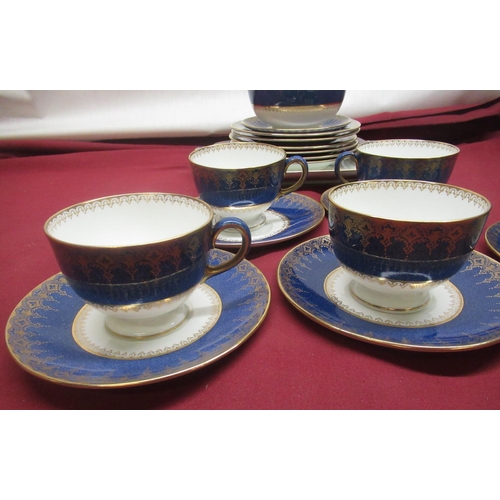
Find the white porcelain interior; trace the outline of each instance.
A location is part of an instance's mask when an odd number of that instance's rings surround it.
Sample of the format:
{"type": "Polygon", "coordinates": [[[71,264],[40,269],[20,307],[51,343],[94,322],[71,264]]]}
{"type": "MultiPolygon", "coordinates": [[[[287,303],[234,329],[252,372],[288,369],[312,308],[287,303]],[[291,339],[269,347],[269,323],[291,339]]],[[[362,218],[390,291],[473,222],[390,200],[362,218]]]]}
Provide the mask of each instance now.
{"type": "Polygon", "coordinates": [[[428,303],[430,299],[430,292],[447,280],[422,282],[416,283],[390,280],[366,275],[352,270],[344,266],[341,266],[351,279],[350,291],[355,299],[365,306],[375,310],[379,310],[387,312],[400,314],[413,313],[425,307],[428,303]]]}
{"type": "Polygon", "coordinates": [[[459,148],[450,144],[434,141],[397,139],[395,140],[367,141],[359,145],[357,149],[362,153],[391,158],[416,159],[427,159],[447,157],[459,153],[459,148]]]}
{"type": "Polygon", "coordinates": [[[240,169],[269,165],[281,160],[285,160],[286,155],[285,151],[277,147],[256,143],[223,143],[217,145],[196,150],[191,154],[190,158],[193,163],[203,166],[218,169],[240,169]]]}
{"type": "Polygon", "coordinates": [[[427,183],[415,181],[368,181],[344,185],[339,189],[333,189],[329,194],[329,198],[335,205],[351,211],[364,214],[369,216],[393,220],[399,220],[421,222],[445,222],[466,219],[484,214],[489,210],[489,204],[484,198],[469,191],[452,186],[434,183],[427,183]]]}
{"type": "Polygon", "coordinates": [[[90,246],[111,247],[146,244],[171,239],[191,232],[205,225],[213,217],[209,207],[193,198],[176,195],[162,194],[132,194],[95,200],[69,208],[54,217],[47,225],[47,232],[58,240],[74,244],[90,246]]]}
{"type": "Polygon", "coordinates": [[[276,128],[283,129],[303,128],[316,127],[329,120],[335,117],[340,108],[340,104],[332,104],[332,105],[293,107],[262,107],[254,106],[254,111],[257,117],[264,122],[276,128]]]}

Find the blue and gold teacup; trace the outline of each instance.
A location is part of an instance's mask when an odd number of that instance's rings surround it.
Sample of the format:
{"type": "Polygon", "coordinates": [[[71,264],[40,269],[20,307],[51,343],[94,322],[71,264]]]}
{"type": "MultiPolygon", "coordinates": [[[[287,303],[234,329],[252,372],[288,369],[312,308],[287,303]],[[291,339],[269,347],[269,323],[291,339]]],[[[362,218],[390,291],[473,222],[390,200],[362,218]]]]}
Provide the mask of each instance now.
{"type": "Polygon", "coordinates": [[[335,118],[344,100],[346,92],[345,90],[248,90],[249,98],[255,113],[260,120],[278,129],[309,128],[318,127],[335,118]]]}
{"type": "Polygon", "coordinates": [[[389,140],[366,141],[358,145],[357,150],[344,152],[339,155],[335,162],[335,174],[340,181],[347,182],[342,173],[342,165],[353,160],[356,167],[358,180],[393,179],[404,179],[446,183],[450,177],[460,151],[458,147],[450,144],[437,141],[409,139],[391,139],[389,140]]]}
{"type": "Polygon", "coordinates": [[[189,155],[193,178],[201,199],[211,205],[218,218],[233,216],[244,220],[251,229],[262,225],[266,220],[265,211],[280,197],[295,191],[302,186],[307,177],[308,171],[308,164],[301,156],[286,157],[286,152],[282,149],[271,145],[252,142],[247,143],[227,142],[199,148],[189,155]],[[286,172],[293,165],[300,165],[301,174],[298,180],[290,186],[282,187],[286,172]]]}
{"type": "Polygon", "coordinates": [[[440,183],[404,180],[376,180],[354,182],[332,188],[329,193],[329,230],[333,250],[341,265],[351,274],[353,295],[366,305],[390,311],[404,312],[417,310],[426,304],[431,289],[452,277],[463,267],[478,241],[491,208],[490,202],[482,196],[465,189],[440,183]]]}
{"type": "Polygon", "coordinates": [[[74,292],[90,305],[104,314],[107,327],[116,334],[137,338],[143,338],[168,332],[184,321],[189,311],[184,303],[197,286],[208,278],[228,270],[246,258],[251,240],[249,227],[239,219],[224,219],[213,227],[213,210],[205,202],[189,196],[164,193],[134,193],[106,197],[77,204],[60,211],[47,220],[44,229],[61,270],[74,292]],[[207,257],[219,233],[227,229],[237,229],[242,237],[241,247],[233,258],[218,265],[209,264],[207,257]]]}

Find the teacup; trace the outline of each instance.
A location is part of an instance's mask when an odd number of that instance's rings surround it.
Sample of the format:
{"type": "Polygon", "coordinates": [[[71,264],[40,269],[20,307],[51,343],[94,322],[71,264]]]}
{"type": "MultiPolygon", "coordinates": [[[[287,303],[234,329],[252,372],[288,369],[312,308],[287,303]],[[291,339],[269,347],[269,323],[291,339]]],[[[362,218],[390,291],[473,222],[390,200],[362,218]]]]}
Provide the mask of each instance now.
{"type": "Polygon", "coordinates": [[[128,337],[143,338],[168,332],[185,320],[188,312],[184,303],[197,286],[208,278],[228,270],[243,260],[248,253],[251,239],[249,228],[242,220],[226,218],[213,227],[213,211],[207,203],[189,196],[164,193],[133,193],[95,199],[68,207],[49,218],[45,224],[44,229],[61,270],[74,292],[90,305],[104,314],[105,324],[114,333],[128,337]],[[237,253],[227,261],[217,265],[209,264],[207,257],[219,233],[227,228],[236,229],[241,233],[242,243],[237,253]]]}
{"type": "Polygon", "coordinates": [[[335,173],[340,182],[347,182],[342,173],[342,165],[353,160],[356,167],[358,180],[391,179],[406,179],[445,183],[449,180],[459,153],[459,148],[453,145],[436,141],[412,139],[392,139],[388,140],[366,141],[359,144],[356,151],[347,151],[340,154],[335,161],[335,173]]]}
{"type": "Polygon", "coordinates": [[[361,181],[340,185],[331,189],[329,193],[329,229],[333,250],[340,263],[352,276],[351,292],[359,301],[376,309],[397,312],[415,311],[426,305],[431,290],[460,271],[478,241],[492,205],[485,197],[465,189],[440,183],[404,180],[361,181]]]}
{"type": "Polygon", "coordinates": [[[248,90],[249,97],[255,113],[260,120],[276,128],[310,128],[317,127],[335,117],[343,102],[346,91],[342,90],[248,90]]]}
{"type": "Polygon", "coordinates": [[[199,148],[189,155],[193,178],[201,199],[211,205],[217,218],[232,216],[242,219],[252,230],[266,222],[265,211],[280,197],[295,191],[302,186],[307,177],[308,171],[308,164],[301,156],[293,156],[287,159],[285,150],[275,146],[253,142],[249,143],[227,142],[199,148]],[[282,186],[287,170],[293,165],[298,165],[302,171],[299,179],[287,188],[282,186]]]}

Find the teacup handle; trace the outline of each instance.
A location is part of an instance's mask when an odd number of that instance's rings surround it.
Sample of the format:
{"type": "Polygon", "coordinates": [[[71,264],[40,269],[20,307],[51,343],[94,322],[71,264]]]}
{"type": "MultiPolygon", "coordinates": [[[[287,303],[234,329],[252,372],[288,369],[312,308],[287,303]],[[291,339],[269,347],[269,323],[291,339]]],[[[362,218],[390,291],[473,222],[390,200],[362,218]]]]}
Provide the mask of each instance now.
{"type": "Polygon", "coordinates": [[[343,183],[348,183],[348,182],[345,178],[341,172],[341,167],[344,160],[348,157],[352,157],[355,163],[356,167],[356,172],[358,169],[358,160],[354,152],[348,151],[346,151],[338,155],[337,159],[335,161],[335,174],[337,178],[338,179],[343,183]]]}
{"type": "Polygon", "coordinates": [[[280,197],[291,193],[299,189],[304,183],[307,178],[308,174],[308,165],[305,159],[300,156],[292,156],[286,160],[285,165],[285,169],[284,173],[285,175],[289,167],[296,163],[301,166],[301,175],[299,179],[295,183],[290,186],[286,188],[282,188],[279,192],[278,197],[280,197]]]}
{"type": "Polygon", "coordinates": [[[212,243],[215,248],[218,235],[223,231],[229,229],[235,229],[241,234],[242,240],[241,246],[236,254],[229,260],[214,266],[210,265],[207,265],[202,282],[211,277],[226,271],[239,264],[247,255],[250,249],[251,241],[251,233],[247,224],[240,219],[232,217],[222,219],[215,224],[212,231],[212,243]]]}

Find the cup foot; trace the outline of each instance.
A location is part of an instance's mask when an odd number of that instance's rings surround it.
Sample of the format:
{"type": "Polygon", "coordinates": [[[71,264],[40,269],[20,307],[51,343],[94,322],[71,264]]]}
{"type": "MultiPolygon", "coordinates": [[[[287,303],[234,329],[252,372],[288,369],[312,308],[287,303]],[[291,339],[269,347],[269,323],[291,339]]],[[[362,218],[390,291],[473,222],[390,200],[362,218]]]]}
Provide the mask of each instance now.
{"type": "Polygon", "coordinates": [[[105,318],[105,325],[109,332],[122,338],[143,340],[162,336],[167,334],[179,327],[186,319],[190,310],[186,304],[182,304],[181,306],[171,312],[148,318],[122,318],[109,316],[105,318]]]}
{"type": "Polygon", "coordinates": [[[214,222],[227,217],[235,217],[244,221],[252,231],[266,224],[266,216],[265,212],[269,209],[273,202],[267,202],[267,203],[256,205],[247,205],[223,207],[217,206],[212,206],[215,215],[214,222]]]}
{"type": "Polygon", "coordinates": [[[426,307],[430,300],[430,294],[428,290],[406,294],[398,294],[397,291],[393,293],[385,293],[378,290],[376,291],[366,287],[353,280],[350,284],[350,290],[353,297],[360,303],[365,306],[378,311],[382,311],[395,314],[405,314],[419,311],[426,307]]]}
{"type": "MultiPolygon", "coordinates": [[[[250,218],[246,217],[245,219],[242,218],[251,230],[254,231],[262,227],[266,224],[267,220],[265,213],[260,213],[256,217],[250,218]]],[[[241,233],[235,229],[227,229],[222,232],[228,235],[238,235],[241,233]]]]}
{"type": "Polygon", "coordinates": [[[360,300],[352,291],[353,287],[356,293],[364,293],[360,289],[352,286],[353,282],[352,274],[341,267],[331,272],[325,279],[323,286],[326,295],[331,302],[341,310],[362,320],[387,326],[403,328],[420,328],[439,325],[451,321],[461,313],[464,303],[462,294],[451,282],[447,281],[440,283],[435,287],[425,290],[428,295],[428,301],[422,296],[415,303],[406,302],[406,306],[413,306],[408,310],[403,310],[402,303],[398,303],[396,308],[393,300],[388,304],[378,299],[373,299],[372,293],[360,300]],[[368,298],[369,305],[365,302],[364,298],[368,298]]]}
{"type": "Polygon", "coordinates": [[[84,350],[94,355],[109,358],[125,360],[134,360],[155,357],[174,352],[187,346],[196,341],[209,332],[218,320],[222,312],[222,304],[219,296],[216,291],[206,284],[202,284],[197,286],[186,302],[188,313],[186,318],[165,333],[137,338],[127,335],[112,333],[105,323],[105,315],[100,311],[88,305],[84,306],[77,315],[73,323],[72,330],[73,339],[84,350]]]}

